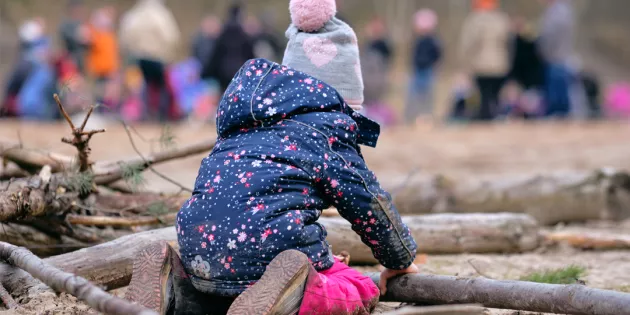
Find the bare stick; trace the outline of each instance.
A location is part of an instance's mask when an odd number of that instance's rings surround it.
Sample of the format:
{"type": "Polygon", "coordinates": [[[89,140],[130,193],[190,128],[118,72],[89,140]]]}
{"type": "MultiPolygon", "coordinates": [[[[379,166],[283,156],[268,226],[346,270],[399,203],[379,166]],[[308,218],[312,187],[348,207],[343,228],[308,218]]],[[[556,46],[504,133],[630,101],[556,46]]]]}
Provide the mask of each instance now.
{"type": "Polygon", "coordinates": [[[66,292],[82,300],[97,311],[109,314],[117,314],[124,315],[129,314],[152,315],[156,313],[141,306],[113,296],[107,293],[91,283],[84,278],[62,271],[46,263],[26,249],[17,247],[7,243],[0,242],[0,257],[9,263],[27,272],[57,292],[66,292]]]}
{"type": "Polygon", "coordinates": [[[122,217],[100,216],[72,215],[74,214],[67,215],[67,219],[70,224],[99,226],[126,227],[141,226],[161,224],[165,222],[174,222],[177,213],[172,213],[164,216],[156,217],[122,217]]]}
{"type": "Polygon", "coordinates": [[[7,290],[0,283],[0,298],[4,304],[7,309],[15,309],[19,307],[19,304],[15,301],[7,290]]]}
{"type": "Polygon", "coordinates": [[[53,95],[53,96],[56,102],[61,113],[73,131],[76,129],[71,119],[65,110],[58,95],[56,94],[53,95]]]}
{"type": "MultiPolygon", "coordinates": [[[[381,297],[381,302],[390,301],[412,303],[443,304],[459,304],[476,303],[492,308],[508,309],[547,313],[586,315],[605,315],[630,314],[630,294],[613,291],[590,288],[583,285],[563,285],[547,284],[519,281],[503,281],[480,278],[461,278],[450,276],[443,276],[414,274],[392,279],[387,283],[388,289],[386,295],[381,297]]],[[[373,281],[377,284],[380,279],[380,273],[370,274],[373,281]]]]}
{"type": "Polygon", "coordinates": [[[397,310],[390,312],[385,313],[382,315],[483,315],[485,308],[480,305],[470,304],[472,305],[451,305],[437,306],[415,307],[407,307],[397,310]]]}
{"type": "Polygon", "coordinates": [[[79,129],[80,132],[83,132],[88,121],[90,117],[93,112],[94,108],[94,106],[90,106],[90,107],[79,129]]]}
{"type": "Polygon", "coordinates": [[[123,174],[121,164],[132,166],[140,171],[145,170],[151,166],[194,155],[204,153],[211,151],[217,141],[213,139],[174,149],[167,150],[146,156],[141,155],[126,159],[113,161],[98,162],[94,164],[93,168],[95,176],[95,182],[99,185],[108,185],[123,178],[123,174]]]}

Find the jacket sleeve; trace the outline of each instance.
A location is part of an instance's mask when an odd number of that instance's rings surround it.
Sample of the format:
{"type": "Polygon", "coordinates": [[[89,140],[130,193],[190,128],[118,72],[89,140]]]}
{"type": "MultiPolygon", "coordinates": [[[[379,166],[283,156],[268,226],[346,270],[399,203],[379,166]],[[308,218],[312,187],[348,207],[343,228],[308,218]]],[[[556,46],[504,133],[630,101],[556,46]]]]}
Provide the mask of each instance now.
{"type": "Polygon", "coordinates": [[[402,221],[400,216],[392,203],[391,196],[381,188],[374,174],[367,167],[357,147],[339,142],[333,142],[329,151],[325,154],[324,175],[322,186],[324,198],[332,205],[336,207],[342,217],[351,223],[353,231],[359,235],[363,243],[370,247],[375,258],[384,266],[391,269],[404,269],[411,265],[415,258],[417,246],[408,228],[402,221]]]}

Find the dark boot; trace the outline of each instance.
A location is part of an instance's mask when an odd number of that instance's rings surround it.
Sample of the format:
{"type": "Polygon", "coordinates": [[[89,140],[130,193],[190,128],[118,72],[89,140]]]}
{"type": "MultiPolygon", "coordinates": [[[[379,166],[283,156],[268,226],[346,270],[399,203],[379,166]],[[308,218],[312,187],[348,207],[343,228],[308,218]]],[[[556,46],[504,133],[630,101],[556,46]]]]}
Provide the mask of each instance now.
{"type": "Polygon", "coordinates": [[[166,242],[162,241],[149,245],[141,250],[134,260],[132,278],[129,286],[125,295],[126,299],[158,312],[160,314],[167,314],[174,301],[172,277],[171,278],[172,262],[172,257],[178,257],[172,247],[166,242]]]}
{"type": "Polygon", "coordinates": [[[173,315],[225,315],[235,298],[223,297],[209,295],[199,291],[194,287],[178,256],[176,255],[172,257],[172,277],[174,292],[174,302],[173,315]]]}
{"type": "Polygon", "coordinates": [[[301,304],[308,275],[311,269],[311,266],[306,255],[296,250],[288,250],[281,253],[271,261],[261,279],[255,284],[240,295],[236,299],[228,311],[228,315],[249,315],[258,314],[262,315],[271,314],[277,315],[292,314],[296,314],[299,310],[301,304]]]}

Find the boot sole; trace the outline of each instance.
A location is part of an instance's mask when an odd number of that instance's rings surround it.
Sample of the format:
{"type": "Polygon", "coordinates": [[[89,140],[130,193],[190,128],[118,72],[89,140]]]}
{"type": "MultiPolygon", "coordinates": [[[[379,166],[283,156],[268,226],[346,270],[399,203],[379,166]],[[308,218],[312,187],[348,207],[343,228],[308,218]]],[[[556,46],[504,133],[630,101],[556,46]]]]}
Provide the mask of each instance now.
{"type": "Polygon", "coordinates": [[[168,276],[171,270],[171,266],[170,261],[174,253],[171,247],[165,242],[160,242],[150,245],[142,249],[134,260],[132,278],[129,286],[125,295],[125,299],[129,300],[155,311],[161,314],[165,314],[167,305],[164,305],[164,298],[166,295],[168,276]]]}
{"type": "Polygon", "coordinates": [[[261,279],[250,288],[238,296],[228,311],[228,315],[247,315],[296,314],[299,308],[310,266],[306,255],[296,250],[289,250],[281,253],[271,261],[261,279]],[[287,309],[285,304],[296,306],[287,309]]]}

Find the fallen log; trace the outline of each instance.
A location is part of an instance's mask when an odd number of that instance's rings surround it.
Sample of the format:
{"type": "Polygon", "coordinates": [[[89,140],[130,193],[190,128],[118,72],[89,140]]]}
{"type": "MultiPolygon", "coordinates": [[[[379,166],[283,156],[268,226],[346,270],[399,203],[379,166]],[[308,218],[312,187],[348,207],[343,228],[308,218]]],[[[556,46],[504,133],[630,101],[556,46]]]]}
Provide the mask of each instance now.
{"type": "MultiPolygon", "coordinates": [[[[480,219],[485,215],[464,215],[465,219],[457,219],[456,216],[433,215],[426,218],[404,218],[404,222],[411,222],[413,234],[422,233],[422,240],[419,244],[422,251],[431,253],[450,252],[475,249],[487,251],[491,249],[509,251],[533,249],[538,243],[535,231],[535,224],[531,218],[521,214],[496,214],[486,221],[480,219]],[[482,232],[484,228],[496,229],[496,234],[482,232]],[[497,226],[502,223],[506,229],[503,233],[497,226]],[[495,244],[490,246],[482,246],[484,238],[488,244],[495,244]],[[427,232],[419,232],[413,229],[427,229],[427,232]],[[509,229],[514,229],[513,234],[506,234],[509,229]],[[470,225],[462,225],[464,221],[470,221],[470,225]],[[456,233],[454,236],[446,233],[456,233]]],[[[166,241],[177,249],[177,237],[174,227],[169,227],[128,235],[109,242],[62,255],[46,258],[46,262],[63,270],[83,277],[110,290],[127,285],[130,280],[133,259],[139,249],[155,241],[166,241]]],[[[349,226],[342,223],[336,218],[330,219],[322,218],[317,221],[327,227],[329,240],[336,252],[347,251],[352,258],[351,262],[364,264],[377,262],[371,256],[369,248],[361,243],[349,226]]]]}
{"type": "Polygon", "coordinates": [[[169,223],[174,223],[176,216],[176,212],[162,216],[150,217],[147,216],[131,217],[96,216],[80,215],[68,215],[67,218],[68,223],[76,225],[84,225],[104,227],[108,226],[121,228],[126,227],[145,226],[169,223]]]}
{"type": "Polygon", "coordinates": [[[137,193],[135,194],[101,194],[95,195],[94,203],[97,208],[116,210],[122,212],[129,212],[139,214],[150,212],[151,208],[158,207],[158,206],[165,211],[172,212],[178,211],[182,205],[191,195],[165,195],[153,193],[137,193]]]}
{"type": "Polygon", "coordinates": [[[384,313],[381,315],[485,315],[485,308],[479,305],[442,305],[440,306],[414,307],[406,307],[390,312],[384,313]]]}
{"type": "Polygon", "coordinates": [[[154,242],[163,240],[168,242],[177,249],[177,236],[174,227],[169,227],[128,235],[109,242],[105,243],[66,254],[45,258],[45,262],[60,269],[83,277],[94,283],[102,286],[107,290],[115,289],[128,285],[131,278],[133,259],[136,257],[138,250],[154,242]]]}
{"type": "Polygon", "coordinates": [[[63,212],[71,209],[78,199],[78,193],[72,193],[74,185],[74,177],[65,177],[60,174],[48,175],[43,174],[4,183],[0,184],[0,222],[6,222],[23,218],[35,217],[50,213],[63,212]]]}
{"type": "MultiPolygon", "coordinates": [[[[48,256],[67,252],[72,249],[71,246],[72,245],[71,241],[57,237],[52,236],[33,227],[19,224],[0,224],[0,241],[27,248],[40,256],[48,256]]],[[[84,244],[80,245],[76,244],[78,249],[86,245],[84,244]]]]}
{"type": "MultiPolygon", "coordinates": [[[[510,253],[531,251],[540,245],[539,228],[534,219],[524,214],[498,213],[496,214],[441,214],[418,216],[404,216],[403,221],[407,224],[418,244],[418,253],[442,254],[465,253],[510,253]]],[[[341,218],[321,218],[318,222],[324,225],[328,233],[327,240],[335,251],[345,250],[350,253],[353,263],[362,264],[374,264],[378,263],[373,257],[370,249],[362,243],[359,236],[351,230],[350,223],[341,218]]]]}
{"type": "MultiPolygon", "coordinates": [[[[0,258],[12,265],[19,268],[40,281],[57,292],[66,292],[82,300],[97,311],[109,314],[117,314],[124,315],[128,314],[149,315],[157,314],[155,312],[120,298],[115,297],[104,291],[83,278],[66,272],[61,271],[56,268],[51,266],[24,248],[20,248],[7,243],[0,243],[0,258]]],[[[33,279],[28,279],[28,282],[34,282],[33,279]]]]}
{"type": "Polygon", "coordinates": [[[599,232],[573,231],[563,231],[561,232],[553,232],[545,234],[544,237],[547,242],[554,243],[565,243],[573,247],[586,250],[603,250],[626,249],[630,249],[630,235],[621,235],[609,233],[599,232]]]}
{"type": "Polygon", "coordinates": [[[13,162],[22,169],[32,173],[37,173],[43,166],[48,165],[50,166],[53,172],[59,172],[71,167],[73,159],[71,157],[41,150],[24,148],[23,146],[17,143],[6,141],[0,141],[0,154],[5,160],[13,162]]]}
{"type": "Polygon", "coordinates": [[[5,163],[1,163],[0,166],[0,181],[5,181],[9,180],[13,178],[21,178],[30,176],[31,174],[26,171],[22,169],[17,165],[11,162],[7,162],[5,163]]]}
{"type": "Polygon", "coordinates": [[[443,213],[479,213],[512,212],[531,214],[541,225],[549,225],[564,222],[596,220],[604,218],[618,220],[630,218],[630,175],[625,172],[605,169],[592,172],[559,173],[541,176],[519,176],[482,179],[455,179],[438,176],[431,178],[412,178],[402,183],[384,179],[383,186],[389,189],[394,196],[394,203],[401,214],[443,213]]]}
{"type": "MultiPolygon", "coordinates": [[[[613,291],[590,288],[582,285],[564,285],[546,284],[518,281],[502,281],[483,278],[460,278],[452,276],[444,276],[415,274],[402,276],[388,281],[386,295],[381,297],[380,301],[387,301],[428,304],[482,304],[484,307],[547,313],[584,315],[607,315],[630,314],[630,294],[613,291]]],[[[369,274],[377,285],[380,278],[380,273],[369,274]]]]}

